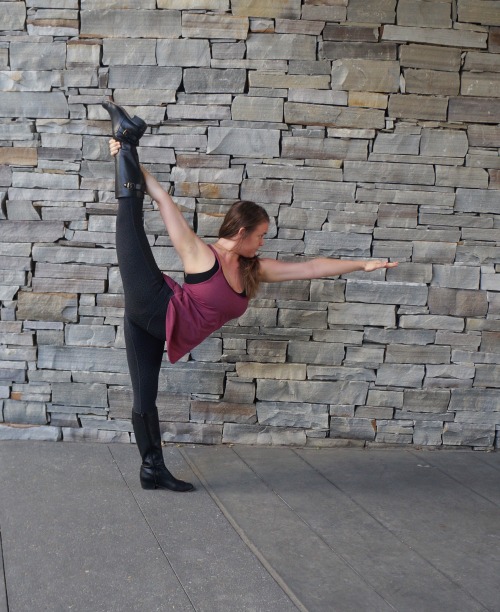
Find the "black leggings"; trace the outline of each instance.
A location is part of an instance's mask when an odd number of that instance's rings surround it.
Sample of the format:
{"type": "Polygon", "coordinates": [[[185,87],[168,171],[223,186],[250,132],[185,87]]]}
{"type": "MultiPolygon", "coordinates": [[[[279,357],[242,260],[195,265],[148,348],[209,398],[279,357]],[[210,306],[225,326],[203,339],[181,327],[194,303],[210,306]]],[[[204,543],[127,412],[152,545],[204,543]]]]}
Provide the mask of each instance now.
{"type": "Polygon", "coordinates": [[[116,246],[119,268],[124,289],[125,301],[124,330],[127,359],[133,388],[133,410],[140,414],[155,412],[159,374],[164,352],[166,335],[165,326],[166,310],[172,293],[156,263],[145,233],[142,216],[143,199],[138,197],[120,198],[116,226],[116,246]]]}

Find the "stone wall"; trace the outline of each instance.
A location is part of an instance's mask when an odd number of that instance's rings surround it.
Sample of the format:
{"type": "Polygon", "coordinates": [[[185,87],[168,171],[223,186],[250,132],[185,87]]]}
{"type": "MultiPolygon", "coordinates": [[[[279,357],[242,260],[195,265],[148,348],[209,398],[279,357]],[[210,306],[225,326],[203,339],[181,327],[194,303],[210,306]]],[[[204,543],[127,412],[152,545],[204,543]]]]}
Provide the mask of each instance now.
{"type": "MultiPolygon", "coordinates": [[[[273,220],[263,254],[285,260],[321,256],[400,260],[399,268],[339,278],[266,285],[243,317],[225,326],[179,363],[162,367],[159,405],[165,441],[310,445],[369,445],[402,444],[498,448],[500,423],[500,244],[500,2],[476,0],[284,0],[268,2],[261,0],[29,0],[0,2],[0,224],[0,421],[0,436],[129,441],[131,395],[123,341],[123,299],[114,246],[113,164],[106,149],[111,126],[99,102],[107,95],[144,117],[151,126],[140,145],[141,160],[166,185],[175,184],[175,198],[199,235],[212,240],[229,203],[240,197],[263,203],[273,220]]],[[[153,203],[145,202],[145,222],[155,256],[162,268],[179,280],[182,270],[153,203]]]]}

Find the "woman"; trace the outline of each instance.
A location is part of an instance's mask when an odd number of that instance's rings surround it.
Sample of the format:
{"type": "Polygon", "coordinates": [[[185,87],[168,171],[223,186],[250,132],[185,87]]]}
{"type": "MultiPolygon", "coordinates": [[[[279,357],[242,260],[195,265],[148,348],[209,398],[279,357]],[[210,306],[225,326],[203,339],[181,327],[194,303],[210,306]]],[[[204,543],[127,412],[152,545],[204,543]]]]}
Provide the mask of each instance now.
{"type": "Polygon", "coordinates": [[[132,422],[137,443],[142,459],[140,481],[143,488],[193,491],[193,486],[174,477],[165,466],[161,446],[161,438],[156,401],[159,374],[165,343],[169,360],[174,363],[228,321],[243,315],[260,282],[274,282],[335,276],[359,270],[369,271],[397,266],[389,262],[318,258],[302,262],[286,262],[256,257],[269,225],[269,216],[261,206],[249,201],[237,201],[229,210],[220,228],[218,240],[212,245],[207,244],[194,233],[169,195],[152,175],[140,167],[136,147],[147,126],[138,116],[131,118],[122,108],[111,102],[104,102],[104,106],[111,116],[114,139],[110,140],[110,152],[115,158],[115,191],[119,203],[116,228],[116,251],[125,294],[124,330],[127,356],[133,391],[132,422]],[[169,277],[161,273],[155,261],[143,227],[142,206],[145,192],[156,201],[172,243],[182,261],[186,280],[182,287],[169,277]]]}

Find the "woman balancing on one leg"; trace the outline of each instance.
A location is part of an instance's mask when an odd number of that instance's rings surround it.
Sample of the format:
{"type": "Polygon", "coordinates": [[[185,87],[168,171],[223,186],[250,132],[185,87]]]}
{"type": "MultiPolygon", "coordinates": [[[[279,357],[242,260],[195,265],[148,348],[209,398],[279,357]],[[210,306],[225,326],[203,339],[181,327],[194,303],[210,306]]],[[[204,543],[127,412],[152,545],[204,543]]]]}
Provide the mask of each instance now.
{"type": "Polygon", "coordinates": [[[260,282],[275,282],[336,276],[355,271],[369,271],[396,266],[396,262],[318,258],[302,262],[283,262],[256,256],[269,226],[269,216],[261,206],[249,201],[237,201],[228,211],[220,228],[218,240],[212,245],[207,244],[194,233],[169,195],[151,175],[140,167],[136,147],[147,126],[138,116],[132,118],[120,107],[110,101],[102,104],[110,114],[114,139],[110,140],[110,150],[116,165],[116,196],[119,203],[116,228],[116,250],[125,294],[125,310],[124,325],[126,350],[133,391],[132,422],[137,443],[142,459],[140,481],[143,488],[191,491],[193,486],[174,477],[165,466],[161,446],[161,436],[156,401],[160,368],[166,341],[169,361],[174,363],[227,322],[240,316],[244,313],[260,282]],[[156,201],[172,243],[182,261],[186,282],[181,286],[160,271],[155,261],[144,230],[142,216],[143,197],[145,192],[156,201]]]}

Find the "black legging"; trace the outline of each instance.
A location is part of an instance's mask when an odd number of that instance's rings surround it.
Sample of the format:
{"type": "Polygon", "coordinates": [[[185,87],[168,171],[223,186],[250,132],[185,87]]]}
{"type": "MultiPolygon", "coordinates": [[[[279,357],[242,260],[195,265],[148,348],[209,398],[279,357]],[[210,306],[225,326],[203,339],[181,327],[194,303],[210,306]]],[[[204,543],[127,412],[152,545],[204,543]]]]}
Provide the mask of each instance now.
{"type": "Polygon", "coordinates": [[[126,351],[133,391],[133,410],[141,415],[155,410],[160,368],[164,352],[166,335],[165,328],[166,309],[172,293],[156,263],[145,233],[142,216],[143,199],[138,197],[119,198],[116,228],[116,247],[119,267],[124,289],[125,305],[124,328],[126,351]]]}

